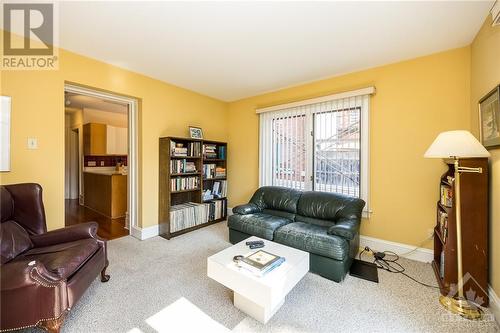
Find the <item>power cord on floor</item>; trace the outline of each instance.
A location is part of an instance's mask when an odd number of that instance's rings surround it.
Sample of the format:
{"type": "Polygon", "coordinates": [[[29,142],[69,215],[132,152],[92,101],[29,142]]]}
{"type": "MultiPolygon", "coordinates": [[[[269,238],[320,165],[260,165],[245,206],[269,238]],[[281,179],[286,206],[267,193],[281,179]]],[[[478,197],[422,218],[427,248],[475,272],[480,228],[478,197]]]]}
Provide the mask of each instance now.
{"type": "Polygon", "coordinates": [[[366,246],[359,254],[359,260],[362,260],[363,253],[367,252],[372,254],[374,258],[373,263],[380,269],[390,272],[390,273],[401,274],[415,282],[423,286],[431,288],[439,289],[439,287],[427,284],[420,281],[405,273],[405,269],[398,261],[400,257],[399,255],[391,251],[375,252],[366,246]]]}

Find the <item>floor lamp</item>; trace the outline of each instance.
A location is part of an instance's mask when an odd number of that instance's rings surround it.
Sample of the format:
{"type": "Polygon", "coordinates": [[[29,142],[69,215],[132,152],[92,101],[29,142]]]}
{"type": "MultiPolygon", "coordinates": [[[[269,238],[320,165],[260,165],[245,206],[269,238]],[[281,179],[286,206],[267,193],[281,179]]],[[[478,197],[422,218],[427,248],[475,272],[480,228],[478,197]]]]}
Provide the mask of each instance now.
{"type": "Polygon", "coordinates": [[[455,199],[457,242],[458,296],[454,297],[440,295],[440,303],[449,311],[468,319],[478,319],[482,317],[481,311],[478,307],[471,303],[464,297],[463,284],[462,250],[461,215],[460,186],[460,173],[482,173],[482,168],[460,167],[460,158],[489,157],[490,153],[483,146],[470,132],[461,130],[440,133],[425,153],[424,158],[450,158],[454,160],[454,173],[455,199]]]}

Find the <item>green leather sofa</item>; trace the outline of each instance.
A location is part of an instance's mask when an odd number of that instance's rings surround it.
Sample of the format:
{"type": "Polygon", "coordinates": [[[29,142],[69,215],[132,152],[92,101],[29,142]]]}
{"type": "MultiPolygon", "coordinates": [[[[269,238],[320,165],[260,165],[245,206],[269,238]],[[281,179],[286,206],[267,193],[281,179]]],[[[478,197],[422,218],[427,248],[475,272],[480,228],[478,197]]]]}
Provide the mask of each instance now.
{"type": "Polygon", "coordinates": [[[233,208],[233,214],[228,219],[229,234],[230,242],[234,244],[251,236],[255,236],[306,251],[310,253],[310,271],[337,282],[342,281],[350,268],[353,259],[357,254],[359,246],[359,230],[363,208],[365,204],[363,200],[332,193],[293,190],[288,188],[267,186],[259,188],[254,194],[248,204],[240,205],[233,208]]]}

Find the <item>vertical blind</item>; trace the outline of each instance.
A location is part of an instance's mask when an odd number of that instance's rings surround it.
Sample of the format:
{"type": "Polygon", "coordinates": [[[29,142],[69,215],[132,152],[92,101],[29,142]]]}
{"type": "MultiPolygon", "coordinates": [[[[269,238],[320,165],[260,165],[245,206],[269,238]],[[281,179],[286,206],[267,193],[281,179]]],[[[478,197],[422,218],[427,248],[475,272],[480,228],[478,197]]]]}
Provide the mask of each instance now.
{"type": "Polygon", "coordinates": [[[260,186],[268,185],[281,186],[298,189],[331,192],[362,198],[367,202],[368,196],[368,132],[369,94],[361,95],[290,107],[272,111],[260,113],[260,186]]]}

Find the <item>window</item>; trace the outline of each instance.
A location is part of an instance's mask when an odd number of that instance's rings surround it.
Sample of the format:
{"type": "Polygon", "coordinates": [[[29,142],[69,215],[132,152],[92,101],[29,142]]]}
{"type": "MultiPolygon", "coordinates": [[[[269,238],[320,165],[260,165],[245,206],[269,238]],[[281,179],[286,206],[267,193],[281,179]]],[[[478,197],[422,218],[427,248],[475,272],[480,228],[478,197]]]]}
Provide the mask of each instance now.
{"type": "Polygon", "coordinates": [[[330,192],[361,198],[366,201],[365,217],[368,211],[368,190],[369,182],[368,175],[369,151],[368,138],[369,100],[370,94],[363,90],[364,94],[358,94],[341,98],[327,97],[286,105],[270,108],[273,110],[258,110],[260,117],[260,185],[282,186],[297,189],[330,192]]]}

